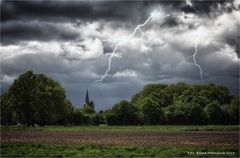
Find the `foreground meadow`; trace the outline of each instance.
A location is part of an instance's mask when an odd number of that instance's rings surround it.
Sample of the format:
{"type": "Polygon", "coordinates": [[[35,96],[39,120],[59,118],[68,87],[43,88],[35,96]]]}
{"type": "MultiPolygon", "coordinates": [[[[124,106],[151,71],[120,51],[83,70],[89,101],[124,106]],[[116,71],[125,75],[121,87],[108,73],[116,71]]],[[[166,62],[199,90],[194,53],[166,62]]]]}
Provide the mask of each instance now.
{"type": "Polygon", "coordinates": [[[16,143],[12,144],[2,144],[2,148],[1,155],[3,157],[169,157],[219,157],[238,157],[240,152],[236,149],[212,148],[205,148],[183,147],[146,147],[124,146],[111,146],[89,145],[63,145],[29,144],[19,144],[16,143]]]}

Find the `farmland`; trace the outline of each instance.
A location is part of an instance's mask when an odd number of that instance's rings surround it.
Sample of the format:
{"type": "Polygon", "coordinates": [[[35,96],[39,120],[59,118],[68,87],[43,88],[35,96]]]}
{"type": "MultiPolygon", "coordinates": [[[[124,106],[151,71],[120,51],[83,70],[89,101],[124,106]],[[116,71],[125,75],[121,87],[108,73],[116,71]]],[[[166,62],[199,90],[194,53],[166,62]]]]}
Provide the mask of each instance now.
{"type": "Polygon", "coordinates": [[[7,126],[1,127],[1,152],[2,156],[104,156],[102,157],[111,156],[136,156],[140,157],[145,156],[152,157],[156,156],[161,157],[188,156],[192,157],[199,156],[211,156],[220,157],[219,153],[223,157],[237,157],[239,154],[238,146],[239,138],[239,126],[213,126],[190,126],[182,125],[178,126],[170,125],[162,126],[80,126],[50,126],[22,129],[14,126],[6,127],[7,126]]]}

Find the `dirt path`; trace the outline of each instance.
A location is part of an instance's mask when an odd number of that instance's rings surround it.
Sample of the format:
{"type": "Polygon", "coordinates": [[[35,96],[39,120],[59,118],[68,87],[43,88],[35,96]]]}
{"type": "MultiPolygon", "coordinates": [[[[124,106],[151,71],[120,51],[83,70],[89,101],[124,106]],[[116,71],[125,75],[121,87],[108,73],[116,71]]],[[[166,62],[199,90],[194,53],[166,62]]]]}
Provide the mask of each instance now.
{"type": "Polygon", "coordinates": [[[15,132],[1,132],[1,142],[10,142],[33,143],[60,144],[77,144],[116,145],[125,145],[148,146],[174,146],[197,147],[215,147],[234,148],[238,148],[239,136],[238,131],[225,131],[227,132],[219,131],[197,131],[175,132],[53,132],[31,131],[19,131],[15,132]]]}

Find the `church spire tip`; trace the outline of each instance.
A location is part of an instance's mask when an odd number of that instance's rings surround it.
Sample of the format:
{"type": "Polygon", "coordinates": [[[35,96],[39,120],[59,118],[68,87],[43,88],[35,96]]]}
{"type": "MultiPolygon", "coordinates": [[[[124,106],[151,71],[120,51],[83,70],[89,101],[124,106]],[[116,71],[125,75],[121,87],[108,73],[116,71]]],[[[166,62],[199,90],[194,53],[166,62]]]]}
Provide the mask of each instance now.
{"type": "Polygon", "coordinates": [[[86,91],[85,103],[88,104],[90,103],[89,100],[88,88],[86,91]]]}

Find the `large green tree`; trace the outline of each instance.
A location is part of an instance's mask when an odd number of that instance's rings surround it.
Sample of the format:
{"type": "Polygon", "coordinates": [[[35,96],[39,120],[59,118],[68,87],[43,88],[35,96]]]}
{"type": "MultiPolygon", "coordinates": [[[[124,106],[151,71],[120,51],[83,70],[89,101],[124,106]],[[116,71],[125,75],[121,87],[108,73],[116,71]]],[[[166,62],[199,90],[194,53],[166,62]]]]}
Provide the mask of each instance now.
{"type": "MultiPolygon", "coordinates": [[[[131,100],[131,104],[135,105],[136,106],[140,106],[144,104],[142,104],[144,99],[144,98],[149,97],[151,95],[152,98],[156,100],[155,101],[159,102],[160,105],[161,103],[165,105],[169,103],[165,103],[165,100],[167,100],[167,96],[166,99],[164,97],[166,96],[161,97],[165,99],[164,101],[161,101],[160,98],[157,97],[161,96],[158,94],[163,90],[168,87],[168,85],[162,84],[149,84],[145,86],[144,86],[143,90],[134,95],[131,100]]],[[[163,92],[162,95],[164,94],[163,92]]]]}
{"type": "Polygon", "coordinates": [[[209,124],[223,124],[224,120],[223,119],[224,113],[222,111],[221,107],[218,105],[221,104],[217,101],[213,101],[204,108],[205,115],[209,124]]]}
{"type": "Polygon", "coordinates": [[[29,71],[19,76],[10,87],[8,93],[13,97],[12,104],[17,113],[18,121],[25,123],[29,126],[34,124],[34,115],[36,111],[35,109],[37,108],[36,101],[36,75],[34,75],[32,71],[29,71]]]}
{"type": "Polygon", "coordinates": [[[120,103],[114,105],[111,110],[107,110],[105,113],[105,117],[108,124],[113,125],[126,125],[137,124],[138,122],[138,109],[127,101],[125,100],[123,100],[119,102],[120,103]]]}
{"type": "Polygon", "coordinates": [[[144,123],[147,124],[155,125],[158,124],[162,124],[166,122],[166,119],[165,114],[160,105],[157,104],[149,98],[145,98],[145,99],[142,104],[143,104],[141,108],[142,114],[143,112],[144,123]]]}
{"type": "Polygon", "coordinates": [[[10,87],[8,92],[3,96],[9,98],[1,100],[2,104],[2,119],[6,121],[5,116],[6,110],[10,108],[12,112],[16,114],[16,122],[27,124],[29,126],[35,123],[39,123],[40,125],[51,124],[62,124],[66,123],[73,108],[70,101],[66,100],[65,94],[64,90],[58,82],[42,74],[35,74],[31,71],[27,71],[27,72],[19,76],[10,87]]]}

